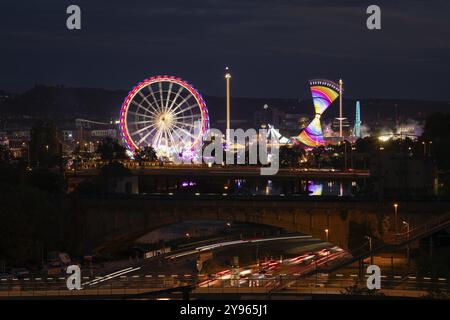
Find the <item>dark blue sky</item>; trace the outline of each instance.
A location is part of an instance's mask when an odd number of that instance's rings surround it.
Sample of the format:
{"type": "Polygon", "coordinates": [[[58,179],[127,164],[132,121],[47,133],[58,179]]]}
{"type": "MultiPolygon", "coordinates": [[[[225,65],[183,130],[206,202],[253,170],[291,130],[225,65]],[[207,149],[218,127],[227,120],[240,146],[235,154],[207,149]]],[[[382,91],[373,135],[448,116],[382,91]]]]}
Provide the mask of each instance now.
{"type": "Polygon", "coordinates": [[[23,91],[38,83],[42,84],[127,89],[149,76],[160,74],[177,75],[191,82],[203,95],[224,95],[223,67],[230,65],[233,71],[233,93],[238,96],[267,97],[308,97],[307,79],[320,77],[336,80],[341,77],[345,80],[347,96],[361,98],[402,98],[450,100],[450,82],[448,76],[450,69],[450,0],[381,0],[377,1],[335,0],[148,0],[144,1],[62,0],[20,1],[2,0],[0,14],[0,71],[0,89],[23,91]],[[378,4],[382,10],[382,31],[370,31],[366,29],[366,9],[369,4],[378,4]],[[76,4],[82,8],[82,31],[66,30],[66,6],[76,4]]]}

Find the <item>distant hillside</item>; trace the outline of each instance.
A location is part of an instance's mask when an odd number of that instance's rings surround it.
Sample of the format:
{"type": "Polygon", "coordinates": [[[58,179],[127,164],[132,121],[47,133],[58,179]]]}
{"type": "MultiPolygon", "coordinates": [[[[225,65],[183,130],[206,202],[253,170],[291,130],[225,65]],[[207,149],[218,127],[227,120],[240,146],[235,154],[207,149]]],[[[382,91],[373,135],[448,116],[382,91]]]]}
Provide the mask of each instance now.
{"type": "MultiPolygon", "coordinates": [[[[126,90],[110,90],[90,88],[69,88],[61,87],[37,86],[20,95],[1,94],[9,96],[5,99],[0,99],[0,113],[33,116],[39,116],[51,118],[65,118],[77,116],[82,116],[98,118],[111,117],[117,117],[122,103],[127,94],[126,90]]],[[[409,100],[361,99],[361,114],[363,122],[374,122],[378,119],[385,119],[394,118],[397,111],[400,119],[414,118],[419,119],[436,112],[450,112],[450,102],[422,101],[409,100]]],[[[312,100],[283,99],[271,98],[232,98],[232,119],[248,120],[249,124],[253,122],[254,113],[265,104],[289,113],[313,115],[312,100]]],[[[210,116],[212,122],[225,119],[225,97],[209,97],[204,97],[208,107],[210,116]]],[[[355,100],[344,99],[344,113],[349,119],[354,120],[355,100]]],[[[337,116],[338,112],[337,102],[335,102],[324,115],[324,119],[330,119],[337,116]]]]}
{"type": "Polygon", "coordinates": [[[17,95],[12,99],[7,100],[0,104],[0,108],[4,112],[34,116],[39,115],[51,117],[62,117],[66,115],[80,114],[106,116],[111,116],[118,113],[123,100],[128,92],[120,90],[114,91],[101,89],[83,88],[74,88],[37,86],[20,95],[17,95]]]}

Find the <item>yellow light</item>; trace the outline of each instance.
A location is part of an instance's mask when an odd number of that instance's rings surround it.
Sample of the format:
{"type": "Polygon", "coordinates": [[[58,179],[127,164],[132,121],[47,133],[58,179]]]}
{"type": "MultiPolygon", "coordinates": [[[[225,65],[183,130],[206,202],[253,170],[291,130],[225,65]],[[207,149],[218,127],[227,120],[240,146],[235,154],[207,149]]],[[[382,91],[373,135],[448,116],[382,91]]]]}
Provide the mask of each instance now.
{"type": "Polygon", "coordinates": [[[388,141],[391,137],[389,136],[380,136],[379,135],[378,140],[384,142],[388,141]]]}

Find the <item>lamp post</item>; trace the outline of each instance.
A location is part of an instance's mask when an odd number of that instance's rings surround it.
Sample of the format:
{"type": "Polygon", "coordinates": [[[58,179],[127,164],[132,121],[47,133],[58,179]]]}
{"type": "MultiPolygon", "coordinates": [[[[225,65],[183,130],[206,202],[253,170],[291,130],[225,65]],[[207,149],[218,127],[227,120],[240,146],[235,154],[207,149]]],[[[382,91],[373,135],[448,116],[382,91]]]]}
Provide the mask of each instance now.
{"type": "Polygon", "coordinates": [[[343,114],[343,106],[342,104],[343,100],[342,96],[343,92],[343,81],[341,78],[339,81],[339,136],[342,140],[343,136],[343,119],[344,121],[343,114]]]}
{"type": "Polygon", "coordinates": [[[372,243],[372,237],[368,236],[364,237],[369,240],[369,244],[370,260],[370,264],[373,265],[373,253],[372,248],[373,250],[372,243]]]}
{"type": "Polygon", "coordinates": [[[354,167],[353,153],[356,149],[356,148],[352,143],[351,148],[351,169],[355,168],[354,167]]]}
{"type": "Polygon", "coordinates": [[[406,250],[407,260],[407,264],[409,267],[410,263],[410,248],[409,244],[410,234],[410,223],[405,221],[403,221],[403,223],[405,226],[407,230],[407,240],[408,242],[406,250]]]}
{"type": "Polygon", "coordinates": [[[26,146],[27,150],[27,165],[29,169],[30,167],[30,157],[29,142],[24,142],[23,141],[22,146],[26,146]]]}
{"type": "Polygon", "coordinates": [[[230,71],[228,67],[226,67],[225,71],[226,71],[225,75],[226,83],[226,144],[229,145],[230,141],[230,132],[229,134],[230,128],[230,83],[231,75],[230,71]]]}
{"type": "Polygon", "coordinates": [[[394,219],[395,228],[395,232],[398,232],[398,221],[397,223],[398,219],[398,203],[394,203],[394,210],[395,214],[394,219]]]}
{"type": "Polygon", "coordinates": [[[346,172],[348,168],[347,161],[347,142],[348,141],[344,140],[344,169],[346,172]]]}

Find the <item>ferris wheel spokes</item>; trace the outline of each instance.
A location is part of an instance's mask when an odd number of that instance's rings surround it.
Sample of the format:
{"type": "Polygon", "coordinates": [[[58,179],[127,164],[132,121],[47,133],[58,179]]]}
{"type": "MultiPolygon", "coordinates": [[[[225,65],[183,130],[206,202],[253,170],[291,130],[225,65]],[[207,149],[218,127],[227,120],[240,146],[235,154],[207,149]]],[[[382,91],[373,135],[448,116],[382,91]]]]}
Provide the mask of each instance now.
{"type": "Polygon", "coordinates": [[[159,106],[158,101],[155,96],[154,92],[150,84],[147,88],[148,88],[149,92],[150,93],[152,97],[154,102],[155,102],[156,108],[159,112],[162,112],[162,108],[159,106]]]}
{"type": "MultiPolygon", "coordinates": [[[[133,100],[132,103],[138,107],[138,111],[140,107],[141,108],[143,109],[148,113],[149,113],[154,116],[156,116],[156,114],[147,108],[145,107],[141,104],[133,100]]],[[[139,114],[139,116],[143,116],[145,115],[139,114]]],[[[150,103],[149,106],[151,106],[150,103]]]]}
{"type": "Polygon", "coordinates": [[[167,96],[165,108],[167,111],[170,99],[170,97],[172,90],[173,84],[174,83],[170,82],[167,94],[167,96]]]}
{"type": "Polygon", "coordinates": [[[171,103],[170,107],[169,108],[170,111],[174,105],[179,97],[182,91],[183,91],[183,87],[180,86],[180,87],[174,98],[171,103]]]}
{"type": "Polygon", "coordinates": [[[145,141],[151,133],[152,133],[157,129],[156,127],[154,128],[147,133],[139,140],[138,145],[139,145],[145,141]]]}

